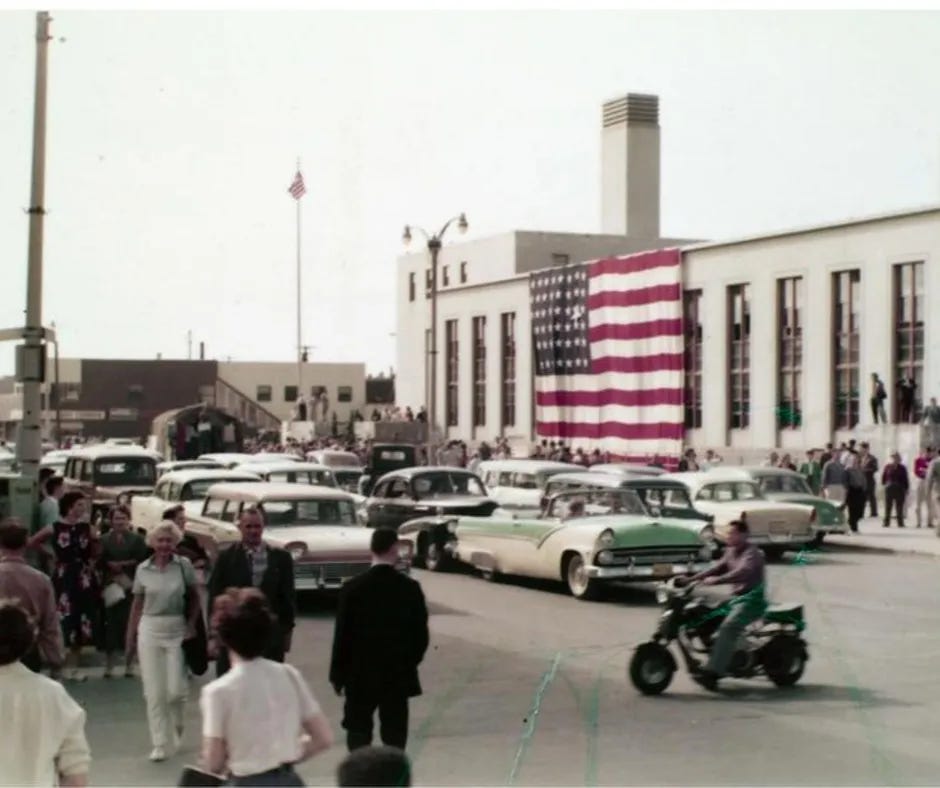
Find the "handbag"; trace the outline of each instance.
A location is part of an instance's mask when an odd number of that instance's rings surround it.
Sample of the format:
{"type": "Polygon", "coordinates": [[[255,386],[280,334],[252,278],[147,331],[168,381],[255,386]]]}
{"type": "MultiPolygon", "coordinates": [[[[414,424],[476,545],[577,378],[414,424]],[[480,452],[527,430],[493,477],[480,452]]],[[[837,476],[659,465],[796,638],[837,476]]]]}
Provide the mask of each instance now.
{"type": "Polygon", "coordinates": [[[109,608],[113,607],[125,599],[126,593],[124,588],[119,584],[114,581],[105,586],[102,592],[102,597],[105,607],[109,608]]]}
{"type": "MultiPolygon", "coordinates": [[[[208,669],[209,662],[208,653],[208,640],[206,626],[201,609],[196,620],[196,632],[193,637],[183,640],[182,647],[185,662],[191,673],[197,676],[202,676],[208,669]]],[[[185,585],[185,576],[180,565],[180,572],[183,577],[186,590],[184,594],[184,609],[187,616],[190,609],[191,601],[193,592],[185,585]]]]}
{"type": "Polygon", "coordinates": [[[220,786],[225,784],[225,778],[220,776],[193,766],[184,766],[177,785],[182,787],[186,786],[201,787],[209,788],[215,786],[220,786]]]}

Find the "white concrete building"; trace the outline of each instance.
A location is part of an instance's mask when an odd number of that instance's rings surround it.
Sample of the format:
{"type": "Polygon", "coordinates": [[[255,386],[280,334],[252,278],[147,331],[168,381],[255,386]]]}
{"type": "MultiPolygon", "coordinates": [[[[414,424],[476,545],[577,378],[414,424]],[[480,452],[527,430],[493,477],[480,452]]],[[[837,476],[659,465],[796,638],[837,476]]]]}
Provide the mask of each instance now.
{"type": "MultiPolygon", "coordinates": [[[[930,263],[940,255],[940,206],[722,242],[699,242],[659,238],[659,150],[654,97],[629,97],[603,106],[601,194],[604,235],[517,232],[445,247],[440,252],[438,307],[438,421],[448,436],[473,441],[504,435],[522,445],[535,439],[529,273],[553,266],[671,246],[682,247],[686,330],[686,442],[691,446],[733,449],[732,455],[748,461],[775,447],[797,451],[854,436],[869,439],[883,452],[888,445],[916,445],[916,429],[873,428],[869,402],[872,372],[880,375],[888,391],[888,419],[897,423],[903,414],[897,384],[908,375],[916,381],[914,418],[927,397],[940,393],[940,359],[930,348],[940,347],[940,322],[926,316],[928,299],[940,300],[940,269],[930,263]]],[[[425,251],[398,259],[398,404],[417,406],[427,402],[430,259],[425,251]]]]}

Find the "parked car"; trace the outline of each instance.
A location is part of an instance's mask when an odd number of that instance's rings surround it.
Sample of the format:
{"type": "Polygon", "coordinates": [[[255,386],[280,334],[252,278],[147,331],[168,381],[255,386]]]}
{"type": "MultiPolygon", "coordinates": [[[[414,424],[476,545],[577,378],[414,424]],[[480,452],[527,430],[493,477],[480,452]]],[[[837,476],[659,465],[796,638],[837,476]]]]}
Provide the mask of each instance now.
{"type": "Polygon", "coordinates": [[[463,469],[447,467],[421,467],[399,470],[383,476],[374,487],[373,493],[364,503],[366,525],[373,527],[388,527],[397,528],[406,521],[431,513],[453,515],[464,514],[488,517],[499,505],[489,497],[482,481],[477,475],[463,469]]]}
{"type": "Polygon", "coordinates": [[[814,494],[805,478],[798,473],[784,468],[760,467],[746,467],[738,469],[725,469],[726,473],[740,472],[741,478],[756,481],[761,492],[768,500],[809,505],[816,509],[816,518],[814,524],[815,537],[814,541],[817,545],[822,543],[826,534],[838,534],[846,532],[846,519],[840,507],[831,501],[814,494]]]}
{"type": "Polygon", "coordinates": [[[104,444],[72,451],[66,462],[63,473],[67,490],[75,490],[84,493],[92,502],[91,522],[97,522],[104,516],[109,508],[118,503],[129,503],[135,495],[148,495],[152,493],[156,480],[156,466],[159,456],[154,452],[131,446],[109,446],[104,444]]]}
{"type": "Polygon", "coordinates": [[[253,473],[226,469],[218,466],[214,468],[201,468],[171,471],[159,478],[152,494],[136,496],[131,500],[131,522],[137,529],[148,532],[162,521],[162,513],[172,506],[182,504],[186,510],[187,517],[201,513],[203,502],[210,487],[223,482],[261,482],[261,477],[253,473]]]}
{"type": "Polygon", "coordinates": [[[338,487],[352,493],[357,493],[359,489],[359,481],[365,473],[358,456],[354,453],[335,450],[310,451],[307,455],[307,461],[330,467],[338,487]]]}
{"type": "Polygon", "coordinates": [[[686,519],[651,517],[635,491],[618,489],[564,491],[551,497],[542,516],[521,519],[496,513],[493,517],[434,516],[415,519],[400,527],[401,538],[412,542],[415,559],[433,571],[445,568],[451,559],[474,566],[489,581],[505,574],[562,581],[576,599],[597,599],[604,584],[615,581],[653,581],[704,568],[715,552],[714,531],[709,524],[686,519]]]}
{"type": "Polygon", "coordinates": [[[685,485],[695,509],[715,517],[713,524],[719,541],[725,541],[730,522],[739,519],[745,520],[749,527],[752,541],[763,549],[768,558],[779,558],[787,549],[801,549],[815,540],[816,509],[812,506],[771,501],[762,494],[757,483],[734,469],[717,469],[704,472],[694,472],[670,474],[659,478],[676,480],[685,485]]]}
{"type": "MultiPolygon", "coordinates": [[[[200,514],[188,519],[187,528],[214,559],[219,549],[240,539],[236,524],[241,511],[246,506],[256,506],[263,514],[265,522],[264,539],[267,544],[289,550],[294,560],[295,586],[298,590],[336,590],[348,579],[367,571],[371,565],[370,541],[372,532],[356,522],[355,502],[349,494],[335,489],[299,484],[258,482],[254,483],[225,483],[212,486],[209,490],[200,514]]],[[[398,569],[409,572],[411,563],[410,543],[402,543],[398,569]]]]}
{"type": "Polygon", "coordinates": [[[158,479],[167,473],[182,470],[217,469],[225,468],[222,464],[213,460],[172,460],[159,463],[156,467],[158,479]]]}
{"type": "Polygon", "coordinates": [[[586,470],[580,465],[550,461],[517,459],[489,460],[480,463],[477,470],[492,498],[503,508],[529,514],[535,514],[540,510],[542,494],[550,477],[562,473],[580,473],[586,470]]]}
{"type": "Polygon", "coordinates": [[[372,489],[376,482],[387,473],[401,469],[414,467],[418,465],[416,447],[411,444],[373,444],[363,473],[359,480],[359,494],[367,497],[371,495],[372,489]]]}

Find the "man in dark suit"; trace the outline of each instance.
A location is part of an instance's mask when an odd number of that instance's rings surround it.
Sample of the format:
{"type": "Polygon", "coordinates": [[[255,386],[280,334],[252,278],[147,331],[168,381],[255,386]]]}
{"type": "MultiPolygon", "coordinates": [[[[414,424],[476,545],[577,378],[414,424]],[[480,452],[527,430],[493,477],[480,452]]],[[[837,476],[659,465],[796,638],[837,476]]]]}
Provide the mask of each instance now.
{"type": "Polygon", "coordinates": [[[341,591],[336,619],[330,674],[330,681],[338,694],[345,694],[343,726],[347,732],[348,751],[371,745],[375,711],[379,713],[381,739],[384,744],[404,750],[407,740],[408,718],[408,698],[422,694],[417,671],[429,644],[428,614],[424,596],[419,583],[395,569],[399,547],[397,531],[378,527],[370,537],[374,564],[369,571],[347,582],[341,591]]]}
{"type": "MultiPolygon", "coordinates": [[[[265,545],[262,538],[264,526],[263,513],[256,507],[246,507],[240,514],[238,525],[243,541],[220,552],[209,580],[208,589],[210,612],[215,598],[229,588],[256,587],[265,595],[277,619],[274,635],[263,656],[281,663],[290,650],[296,610],[293,558],[286,550],[265,545]]],[[[218,645],[217,675],[221,677],[229,668],[228,654],[218,645]]]]}

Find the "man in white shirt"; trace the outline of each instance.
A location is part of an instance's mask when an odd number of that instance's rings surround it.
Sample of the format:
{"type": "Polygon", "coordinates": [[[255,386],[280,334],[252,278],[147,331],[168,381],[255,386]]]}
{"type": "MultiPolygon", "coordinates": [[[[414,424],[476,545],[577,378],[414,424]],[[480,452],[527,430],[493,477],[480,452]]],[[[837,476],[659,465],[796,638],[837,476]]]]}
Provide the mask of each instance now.
{"type": "Polygon", "coordinates": [[[3,716],[3,735],[0,739],[0,784],[22,786],[49,786],[56,785],[81,788],[87,785],[91,755],[84,731],[85,713],[60,684],[25,667],[20,661],[32,648],[35,635],[34,625],[25,611],[18,603],[0,600],[0,712],[3,716]]]}

